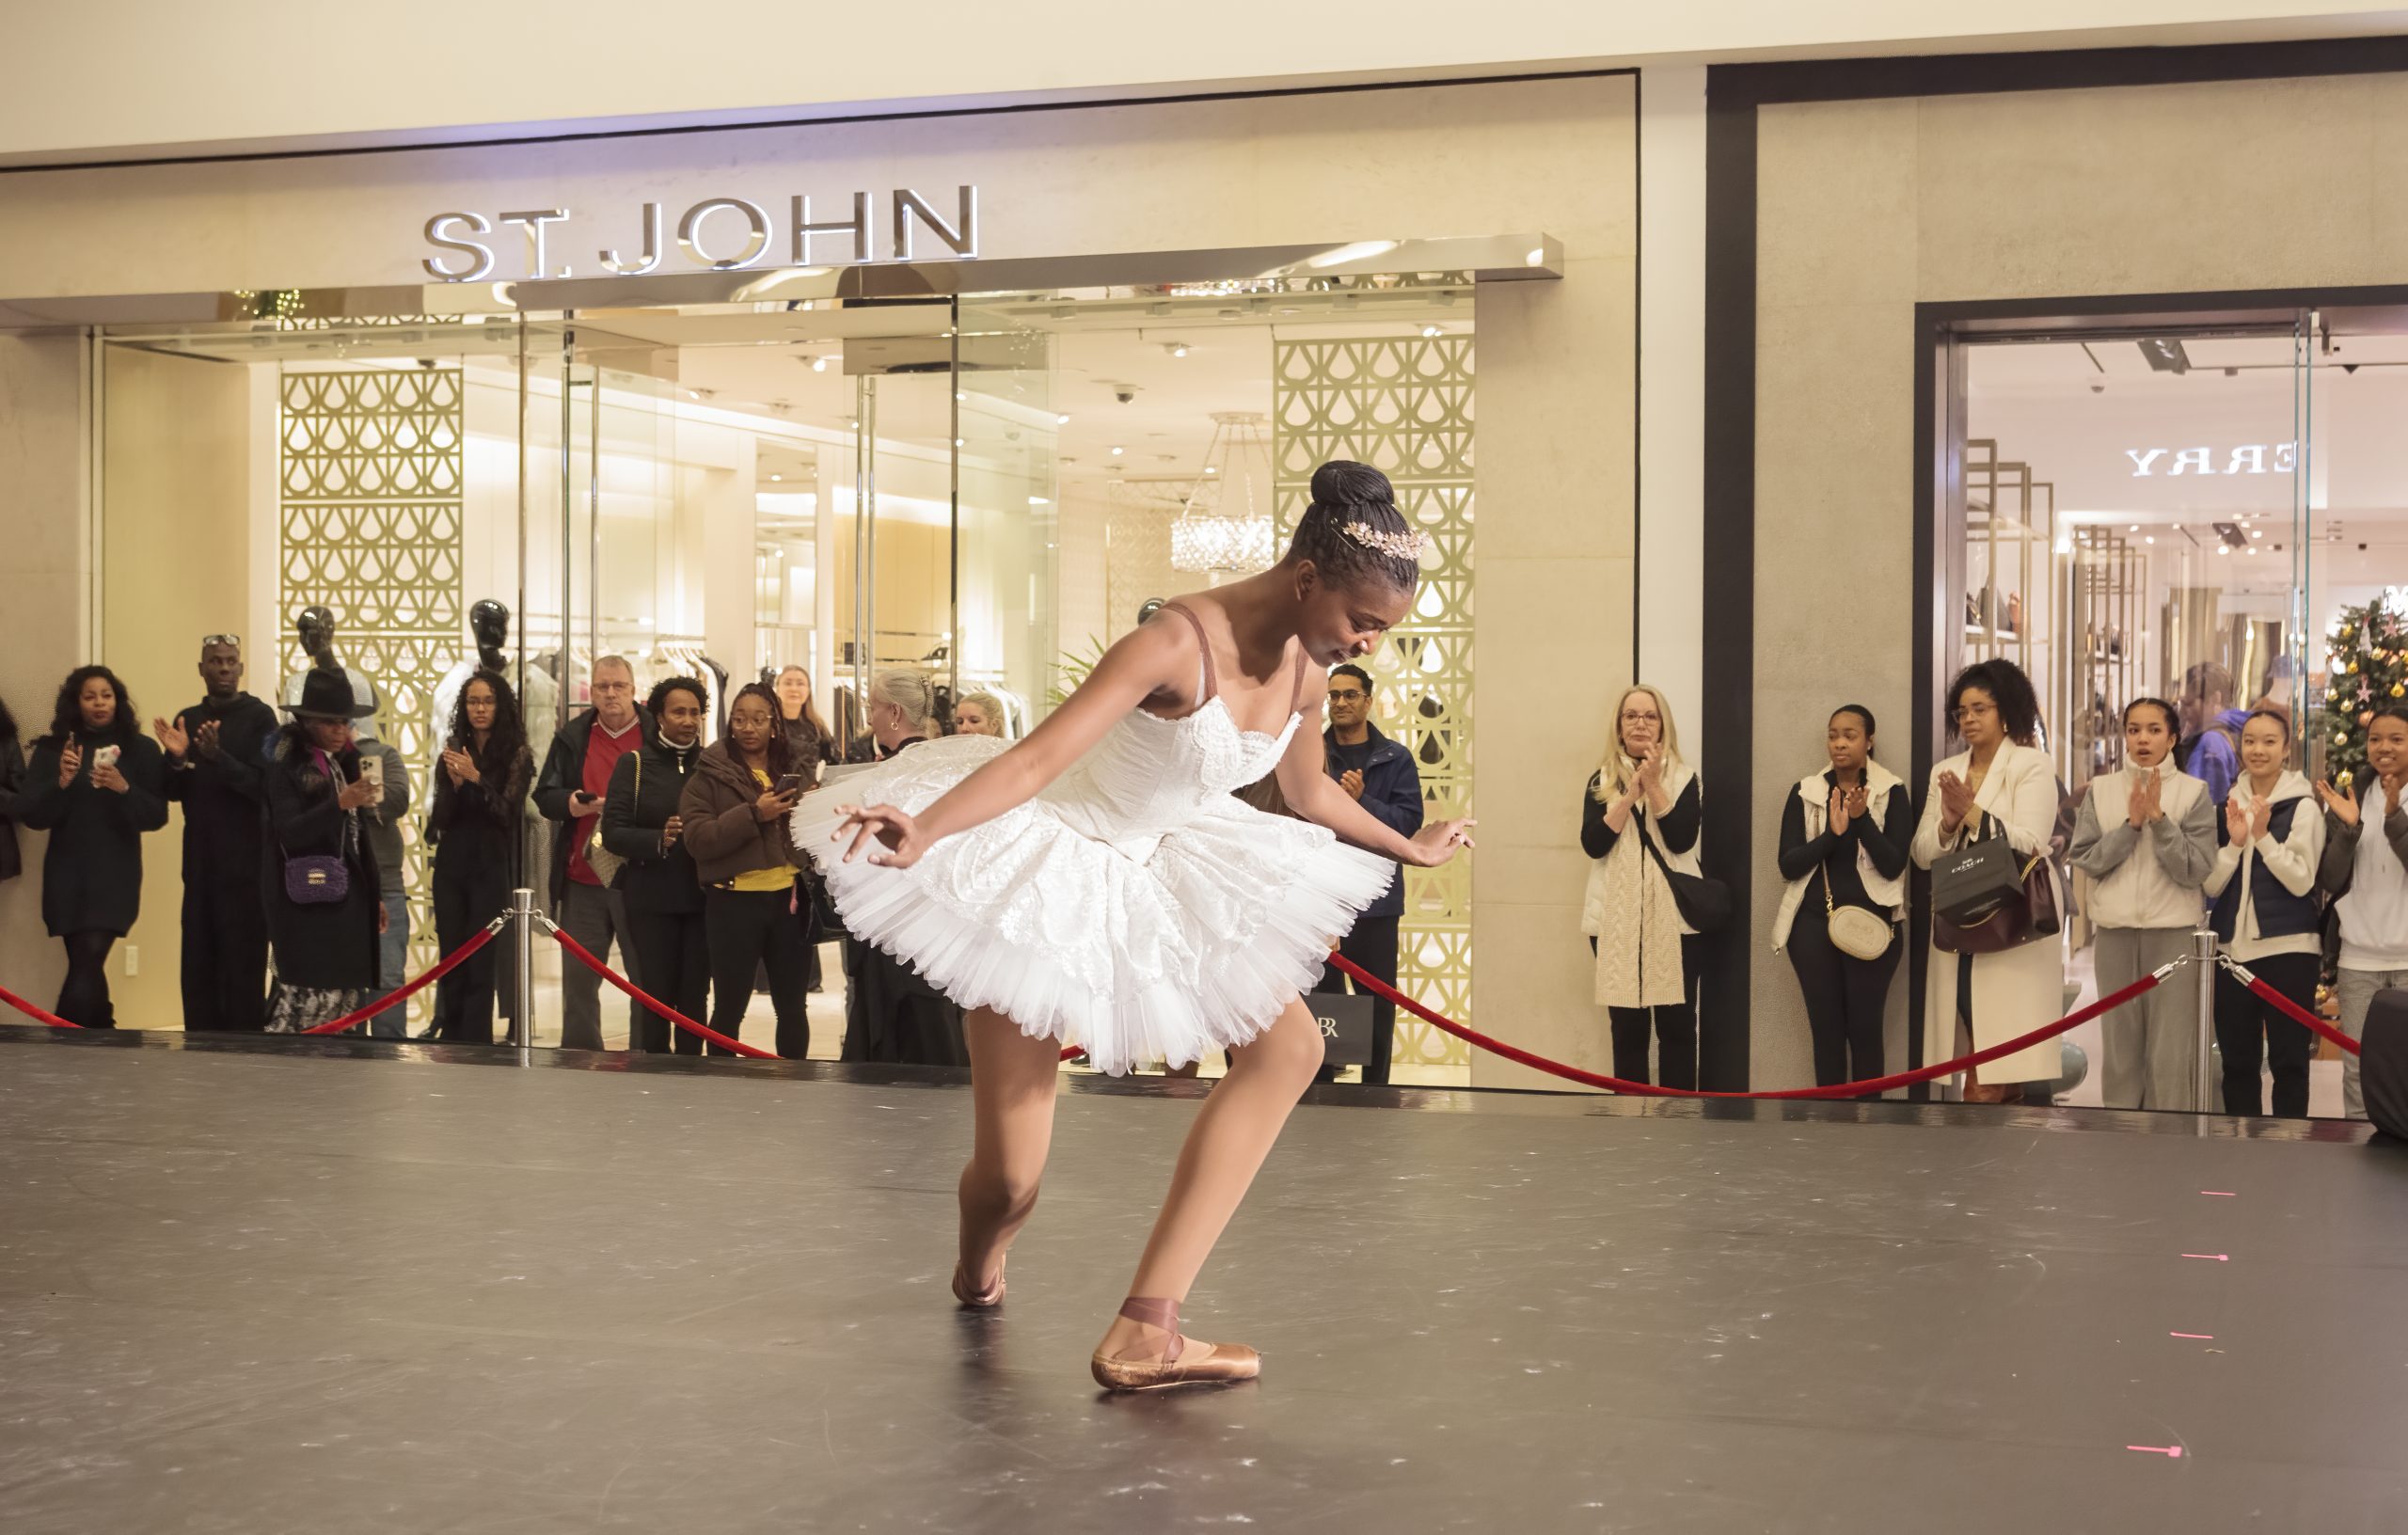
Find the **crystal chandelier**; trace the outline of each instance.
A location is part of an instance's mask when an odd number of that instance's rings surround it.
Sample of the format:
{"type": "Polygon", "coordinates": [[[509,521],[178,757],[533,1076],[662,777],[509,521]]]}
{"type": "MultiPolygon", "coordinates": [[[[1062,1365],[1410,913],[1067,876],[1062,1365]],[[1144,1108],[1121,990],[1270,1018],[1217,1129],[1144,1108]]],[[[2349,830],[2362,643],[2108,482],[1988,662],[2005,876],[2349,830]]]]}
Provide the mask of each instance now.
{"type": "Polygon", "coordinates": [[[1271,506],[1272,454],[1263,414],[1249,412],[1214,412],[1214,431],[1207,450],[1201,473],[1183,499],[1171,531],[1171,564],[1177,571],[1215,575],[1261,571],[1275,562],[1275,545],[1271,506]]]}

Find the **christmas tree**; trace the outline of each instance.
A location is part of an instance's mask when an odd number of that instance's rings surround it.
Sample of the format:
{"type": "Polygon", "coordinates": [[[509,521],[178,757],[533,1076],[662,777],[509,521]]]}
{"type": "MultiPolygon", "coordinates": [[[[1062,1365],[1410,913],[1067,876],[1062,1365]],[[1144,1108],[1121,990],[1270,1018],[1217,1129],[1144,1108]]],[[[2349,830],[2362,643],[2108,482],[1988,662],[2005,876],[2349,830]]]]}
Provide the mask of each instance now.
{"type": "Polygon", "coordinates": [[[2330,672],[2322,721],[2327,776],[2337,785],[2348,787],[2365,768],[2367,730],[2378,708],[2408,700],[2408,625],[2386,593],[2362,608],[2344,608],[2330,641],[2330,672]]]}

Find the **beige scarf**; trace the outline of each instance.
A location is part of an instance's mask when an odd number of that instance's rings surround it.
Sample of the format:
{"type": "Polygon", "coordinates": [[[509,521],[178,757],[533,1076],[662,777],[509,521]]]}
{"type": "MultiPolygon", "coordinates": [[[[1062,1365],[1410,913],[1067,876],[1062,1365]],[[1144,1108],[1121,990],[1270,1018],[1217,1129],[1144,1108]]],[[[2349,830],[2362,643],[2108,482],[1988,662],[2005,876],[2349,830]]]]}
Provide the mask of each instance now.
{"type": "Polygon", "coordinates": [[[1643,805],[1634,808],[1630,822],[1605,860],[1595,973],[1595,1002],[1604,1006],[1630,1008],[1678,1005],[1687,1000],[1682,955],[1680,915],[1668,881],[1639,836],[1641,826],[1660,850],[1661,833],[1643,805]]]}

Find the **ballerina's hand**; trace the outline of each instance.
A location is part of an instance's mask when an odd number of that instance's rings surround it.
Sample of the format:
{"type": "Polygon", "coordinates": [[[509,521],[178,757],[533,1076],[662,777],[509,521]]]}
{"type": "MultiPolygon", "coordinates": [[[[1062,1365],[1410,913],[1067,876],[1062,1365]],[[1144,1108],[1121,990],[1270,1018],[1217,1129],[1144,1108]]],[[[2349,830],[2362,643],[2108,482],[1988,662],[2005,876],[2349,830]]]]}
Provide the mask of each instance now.
{"type": "Polygon", "coordinates": [[[842,841],[851,832],[851,839],[842,862],[850,862],[866,854],[867,862],[883,867],[909,868],[927,851],[927,845],[912,816],[891,805],[840,807],[847,815],[830,840],[842,841]]]}
{"type": "Polygon", "coordinates": [[[1475,847],[1468,831],[1478,823],[1471,819],[1454,819],[1433,823],[1424,827],[1411,841],[1413,857],[1407,861],[1416,866],[1436,867],[1449,862],[1458,848],[1468,849],[1475,847]]]}

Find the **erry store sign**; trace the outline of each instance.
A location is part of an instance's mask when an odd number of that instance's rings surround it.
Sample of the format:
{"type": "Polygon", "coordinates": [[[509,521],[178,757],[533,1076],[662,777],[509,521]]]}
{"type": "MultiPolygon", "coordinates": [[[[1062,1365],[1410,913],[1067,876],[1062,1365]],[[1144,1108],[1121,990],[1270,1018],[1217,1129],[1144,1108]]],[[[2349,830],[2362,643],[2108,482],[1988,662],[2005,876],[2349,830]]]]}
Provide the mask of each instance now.
{"type": "Polygon", "coordinates": [[[2209,447],[2125,449],[2123,452],[2133,464],[2131,478],[2196,476],[2289,474],[2298,467],[2295,442],[2247,444],[2231,447],[2221,469],[2217,467],[2218,451],[2209,447]]]}
{"type": "MultiPolygon", "coordinates": [[[[888,195],[882,229],[871,193],[852,193],[848,215],[816,218],[809,196],[792,196],[785,219],[775,222],[764,205],[743,198],[713,197],[689,206],[674,224],[674,243],[685,265],[697,270],[723,271],[765,267],[909,262],[918,258],[917,236],[924,232],[943,248],[933,259],[974,259],[977,255],[977,187],[965,184],[957,188],[957,207],[950,219],[918,191],[898,188],[888,195]],[[769,258],[773,245],[782,245],[783,261],[769,258]]],[[[528,280],[573,277],[568,261],[553,266],[553,253],[570,239],[571,211],[556,208],[498,212],[452,211],[436,214],[424,223],[425,242],[439,253],[422,260],[424,271],[440,282],[471,282],[491,279],[501,261],[497,244],[484,238],[510,225],[523,229],[524,266],[515,276],[528,280]]],[[[625,258],[615,245],[598,249],[597,265],[610,276],[655,274],[669,259],[664,204],[646,201],[641,211],[642,250],[625,258]]]]}

